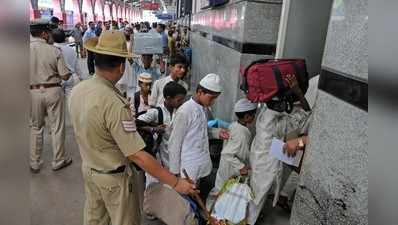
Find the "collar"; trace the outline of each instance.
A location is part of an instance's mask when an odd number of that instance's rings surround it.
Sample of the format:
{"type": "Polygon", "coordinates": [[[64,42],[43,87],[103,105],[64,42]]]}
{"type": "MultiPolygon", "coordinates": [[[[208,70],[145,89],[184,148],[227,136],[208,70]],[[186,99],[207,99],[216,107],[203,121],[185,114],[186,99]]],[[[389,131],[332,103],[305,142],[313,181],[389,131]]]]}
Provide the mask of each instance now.
{"type": "Polygon", "coordinates": [[[54,43],[54,46],[59,47],[67,46],[69,44],[67,43],[54,43]]]}
{"type": "Polygon", "coordinates": [[[32,42],[36,42],[47,43],[45,39],[36,37],[30,36],[30,41],[32,42]]]}
{"type": "Polygon", "coordinates": [[[126,98],[124,98],[121,92],[108,80],[107,80],[104,78],[95,74],[94,75],[92,79],[94,79],[101,83],[110,88],[116,93],[118,97],[124,104],[129,105],[129,103],[126,98]]]}

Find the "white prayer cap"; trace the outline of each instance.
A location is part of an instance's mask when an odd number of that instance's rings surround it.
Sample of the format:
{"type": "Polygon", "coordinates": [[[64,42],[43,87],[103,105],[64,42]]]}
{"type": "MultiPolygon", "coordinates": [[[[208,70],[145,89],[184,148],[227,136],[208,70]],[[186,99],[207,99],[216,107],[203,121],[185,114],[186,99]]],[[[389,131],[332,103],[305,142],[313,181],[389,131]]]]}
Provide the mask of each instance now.
{"type": "Polygon", "coordinates": [[[234,107],[234,112],[244,112],[251,111],[257,108],[257,104],[255,103],[250,102],[247,98],[243,98],[236,102],[235,106],[234,107]]]}
{"type": "Polygon", "coordinates": [[[209,73],[211,74],[207,74],[204,78],[202,78],[199,84],[204,88],[214,92],[220,93],[224,90],[223,89],[220,76],[216,74],[212,73],[209,73]]]}
{"type": "Polygon", "coordinates": [[[144,72],[140,74],[138,78],[138,81],[140,81],[144,83],[150,83],[152,82],[152,78],[151,74],[144,72]]]}

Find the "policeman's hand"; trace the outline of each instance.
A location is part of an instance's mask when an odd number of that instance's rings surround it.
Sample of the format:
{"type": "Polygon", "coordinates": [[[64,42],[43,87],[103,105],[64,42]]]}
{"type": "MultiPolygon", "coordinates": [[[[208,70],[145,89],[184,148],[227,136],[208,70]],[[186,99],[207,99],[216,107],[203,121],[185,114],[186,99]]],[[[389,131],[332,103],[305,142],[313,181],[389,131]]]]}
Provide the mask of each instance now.
{"type": "Polygon", "coordinates": [[[229,130],[224,128],[221,128],[220,132],[219,133],[219,138],[223,140],[225,140],[229,138],[230,137],[229,130]]]}
{"type": "Polygon", "coordinates": [[[182,194],[192,194],[199,193],[198,189],[197,191],[196,189],[196,185],[186,179],[178,178],[178,181],[175,187],[174,188],[176,191],[182,194]]]}

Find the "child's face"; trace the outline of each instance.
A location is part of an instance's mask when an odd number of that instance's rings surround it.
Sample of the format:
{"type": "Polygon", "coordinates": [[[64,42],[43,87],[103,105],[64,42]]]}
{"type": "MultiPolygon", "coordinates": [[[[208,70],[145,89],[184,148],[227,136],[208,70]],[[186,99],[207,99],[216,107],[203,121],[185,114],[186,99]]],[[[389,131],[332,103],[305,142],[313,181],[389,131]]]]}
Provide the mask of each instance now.
{"type": "Polygon", "coordinates": [[[243,122],[247,124],[251,124],[254,120],[255,118],[255,114],[245,114],[244,119],[243,117],[243,122]]]}
{"type": "Polygon", "coordinates": [[[140,89],[141,91],[146,94],[149,93],[149,92],[151,88],[152,83],[147,83],[141,82],[139,83],[140,89]]]}
{"type": "Polygon", "coordinates": [[[177,109],[178,108],[184,103],[185,99],[186,96],[184,95],[178,95],[174,97],[173,98],[169,97],[164,101],[167,102],[168,105],[174,109],[177,109]]]}
{"type": "Polygon", "coordinates": [[[186,65],[184,64],[175,64],[175,65],[170,67],[170,71],[172,75],[176,78],[181,79],[184,77],[186,70],[186,65]]]}
{"type": "Polygon", "coordinates": [[[199,103],[205,107],[209,107],[213,105],[215,101],[220,94],[212,94],[206,93],[201,90],[200,90],[196,93],[199,103]]]}

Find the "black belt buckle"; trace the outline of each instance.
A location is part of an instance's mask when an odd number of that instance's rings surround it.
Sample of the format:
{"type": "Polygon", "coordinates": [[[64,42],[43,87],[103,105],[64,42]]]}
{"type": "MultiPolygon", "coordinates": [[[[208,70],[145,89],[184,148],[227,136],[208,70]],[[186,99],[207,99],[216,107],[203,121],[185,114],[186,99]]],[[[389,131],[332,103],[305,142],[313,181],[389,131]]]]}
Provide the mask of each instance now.
{"type": "Polygon", "coordinates": [[[107,171],[103,171],[97,170],[93,168],[90,168],[94,171],[102,174],[112,174],[123,173],[125,170],[126,166],[124,165],[122,166],[121,166],[114,170],[107,171]]]}

